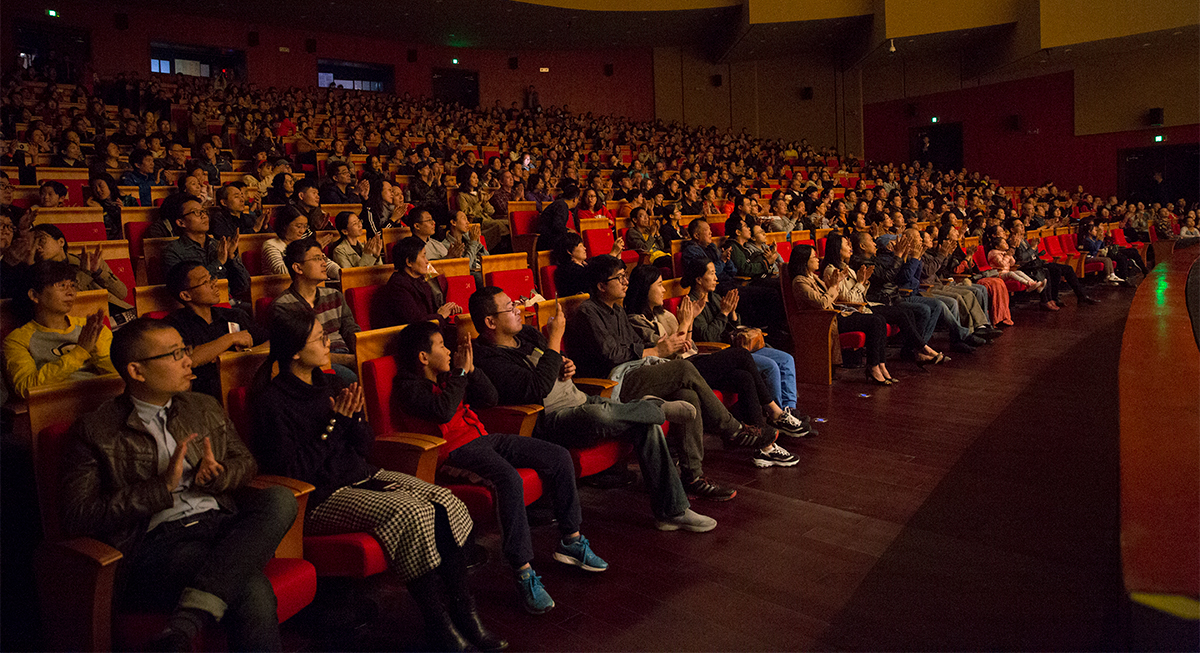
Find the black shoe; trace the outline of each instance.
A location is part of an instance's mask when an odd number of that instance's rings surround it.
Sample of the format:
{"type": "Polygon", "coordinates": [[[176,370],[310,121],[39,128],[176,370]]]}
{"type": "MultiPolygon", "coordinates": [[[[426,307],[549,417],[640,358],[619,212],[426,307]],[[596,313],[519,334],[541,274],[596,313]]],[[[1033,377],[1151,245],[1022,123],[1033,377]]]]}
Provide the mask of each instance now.
{"type": "Polygon", "coordinates": [[[956,352],[960,353],[969,354],[974,353],[975,347],[970,345],[965,341],[951,343],[951,349],[956,352]]]}
{"type": "Polygon", "coordinates": [[[1078,304],[1096,305],[1101,302],[1087,295],[1083,295],[1078,298],[1078,304]]]}
{"type": "Polygon", "coordinates": [[[480,651],[503,651],[509,646],[508,642],[487,630],[480,618],[473,598],[468,597],[453,602],[450,611],[451,618],[458,631],[480,651]]]}
{"type": "Polygon", "coordinates": [[[733,489],[720,486],[710,482],[702,476],[682,483],[687,494],[703,499],[714,501],[729,501],[737,495],[737,491],[733,489]]]}
{"type": "Polygon", "coordinates": [[[180,652],[178,653],[190,652],[194,650],[192,639],[187,635],[179,630],[168,628],[147,645],[146,651],[167,652],[180,652]]]}
{"type": "Polygon", "coordinates": [[[638,478],[637,473],[621,465],[617,465],[608,470],[579,479],[582,484],[599,489],[612,489],[629,486],[637,482],[638,478]]]}
{"type": "Polygon", "coordinates": [[[867,382],[874,385],[881,386],[890,386],[894,384],[888,379],[879,380],[873,377],[869,369],[864,370],[864,376],[867,382]]]}
{"type": "Polygon", "coordinates": [[[759,449],[776,441],[778,433],[772,428],[763,428],[747,424],[743,424],[740,430],[734,434],[724,438],[724,442],[731,446],[752,448],[759,449]]]}
{"type": "Polygon", "coordinates": [[[988,327],[984,327],[977,329],[974,333],[975,336],[988,341],[998,338],[1003,335],[1002,331],[988,327]]]}
{"type": "Polygon", "coordinates": [[[973,334],[964,338],[963,342],[973,347],[978,347],[987,344],[987,340],[983,338],[973,334]]]}
{"type": "Polygon", "coordinates": [[[489,561],[489,554],[487,548],[475,542],[470,542],[468,545],[463,547],[468,569],[473,569],[485,564],[489,561]]]}

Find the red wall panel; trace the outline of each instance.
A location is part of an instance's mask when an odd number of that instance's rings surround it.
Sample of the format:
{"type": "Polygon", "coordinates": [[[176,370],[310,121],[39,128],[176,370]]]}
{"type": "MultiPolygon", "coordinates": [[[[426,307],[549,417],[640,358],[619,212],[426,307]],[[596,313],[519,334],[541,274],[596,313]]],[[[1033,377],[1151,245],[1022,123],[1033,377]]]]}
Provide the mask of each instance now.
{"type": "MultiPolygon", "coordinates": [[[[646,121],[654,118],[652,49],[648,48],[598,51],[500,51],[417,45],[395,41],[239,22],[231,19],[183,15],[117,4],[56,2],[64,24],[90,30],[95,70],[104,75],[131,70],[149,76],[149,42],[160,41],[245,50],[249,79],[261,87],[315,86],[318,57],[394,65],[397,93],[430,94],[433,67],[452,67],[451,58],[459,58],[458,67],[479,72],[481,105],[490,106],[498,99],[504,107],[523,98],[523,90],[530,84],[536,85],[543,106],[568,104],[572,110],[619,115],[646,121]],[[129,29],[119,31],[114,28],[113,13],[128,13],[129,29]],[[259,45],[250,48],[246,43],[249,31],[259,32],[259,45]],[[305,40],[317,39],[317,54],[305,53],[305,40]],[[418,49],[418,63],[407,62],[408,49],[418,49]],[[507,63],[512,56],[519,57],[519,69],[510,71],[507,63]],[[604,64],[614,64],[614,76],[604,76],[604,64]],[[549,67],[549,73],[538,73],[539,67],[549,67]]],[[[47,20],[42,7],[3,4],[3,38],[10,42],[13,17],[47,20]]]]}
{"type": "Polygon", "coordinates": [[[1166,135],[1168,145],[1200,141],[1200,124],[1080,136],[1074,134],[1074,103],[1073,72],[1055,74],[863,106],[865,153],[869,160],[900,162],[909,160],[909,128],[928,125],[931,116],[937,116],[941,123],[962,122],[964,167],[987,174],[1007,185],[1037,185],[1052,179],[1061,189],[1083,185],[1088,192],[1108,195],[1117,193],[1117,153],[1119,149],[1152,146],[1154,134],[1166,135]],[[1007,122],[1012,114],[1020,117],[1020,130],[1009,130],[1007,122]],[[916,116],[906,116],[907,104],[917,105],[916,116]]]}

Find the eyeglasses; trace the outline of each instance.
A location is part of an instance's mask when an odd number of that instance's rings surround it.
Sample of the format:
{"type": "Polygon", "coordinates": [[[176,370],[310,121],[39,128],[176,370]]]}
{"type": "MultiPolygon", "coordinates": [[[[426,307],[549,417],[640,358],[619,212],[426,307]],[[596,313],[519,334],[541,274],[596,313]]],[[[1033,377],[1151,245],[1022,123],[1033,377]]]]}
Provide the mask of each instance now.
{"type": "Polygon", "coordinates": [[[186,217],[194,215],[202,215],[206,212],[202,208],[198,208],[190,211],[183,212],[183,216],[186,217]]]}
{"type": "Polygon", "coordinates": [[[330,338],[328,334],[323,331],[318,337],[307,340],[306,344],[315,342],[320,341],[324,345],[328,346],[330,343],[330,338]]]}
{"type": "Polygon", "coordinates": [[[506,313],[516,313],[520,312],[521,306],[514,301],[510,301],[508,305],[504,308],[498,311],[492,312],[487,315],[493,316],[506,313]]]}
{"type": "Polygon", "coordinates": [[[615,276],[609,278],[605,281],[619,280],[622,284],[629,284],[629,279],[628,274],[623,272],[615,276]]]}
{"type": "Polygon", "coordinates": [[[185,288],[185,290],[189,291],[207,285],[216,286],[218,279],[210,276],[207,280],[201,282],[195,285],[185,288]]]}
{"type": "Polygon", "coordinates": [[[190,357],[193,352],[193,347],[189,346],[187,346],[174,350],[170,352],[133,361],[134,362],[143,362],[170,357],[175,361],[179,361],[186,356],[190,357]]]}
{"type": "Polygon", "coordinates": [[[315,257],[311,258],[304,259],[303,262],[314,262],[327,263],[330,259],[326,256],[322,254],[315,257]]]}

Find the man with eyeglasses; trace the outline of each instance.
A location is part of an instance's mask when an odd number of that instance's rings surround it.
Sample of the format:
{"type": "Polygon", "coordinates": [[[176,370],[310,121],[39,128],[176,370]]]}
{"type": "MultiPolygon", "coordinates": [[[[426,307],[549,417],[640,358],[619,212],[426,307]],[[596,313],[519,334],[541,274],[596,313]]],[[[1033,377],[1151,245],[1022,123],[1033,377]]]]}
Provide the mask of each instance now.
{"type": "MultiPolygon", "coordinates": [[[[183,261],[194,261],[204,266],[214,278],[229,280],[229,291],[231,295],[238,295],[249,288],[250,274],[242,263],[238,249],[239,239],[236,232],[228,238],[215,238],[209,234],[210,224],[210,214],[203,208],[198,197],[186,195],[178,201],[178,215],[174,217],[175,225],[182,235],[166,247],[163,254],[163,265],[164,273],[183,261]]],[[[167,219],[173,216],[163,216],[167,219]]]]}
{"type": "Polygon", "coordinates": [[[355,175],[350,165],[345,162],[331,163],[329,173],[330,181],[321,186],[319,193],[321,204],[358,204],[362,201],[355,187],[355,175]]]}
{"type": "Polygon", "coordinates": [[[284,252],[284,260],[292,280],[291,287],[271,303],[270,314],[300,305],[312,309],[330,340],[331,359],[333,371],[348,383],[357,382],[355,350],[355,338],[360,329],[341,292],[335,289],[321,286],[328,278],[329,261],[318,242],[310,236],[289,243],[284,252]]]}
{"type": "Polygon", "coordinates": [[[197,261],[185,261],[168,270],[165,280],[167,291],[184,306],[168,315],[166,319],[180,334],[185,344],[194,349],[191,355],[193,372],[196,376],[191,389],[221,399],[221,386],[216,361],[222,353],[231,350],[243,350],[266,341],[267,332],[242,309],[215,306],[222,300],[216,288],[218,279],[197,261]]]}
{"type": "Polygon", "coordinates": [[[3,341],[4,369],[12,388],[19,397],[27,398],[32,388],[70,380],[79,380],[116,372],[108,356],[113,333],[103,324],[104,312],[99,311],[85,318],[70,316],[76,297],[76,268],[62,261],[45,260],[33,265],[27,299],[32,305],[33,319],[11,333],[3,341]]]}
{"type": "Polygon", "coordinates": [[[442,326],[449,324],[449,319],[463,310],[457,303],[444,301],[442,290],[426,278],[430,267],[424,243],[417,236],[411,236],[396,243],[392,250],[392,260],[396,269],[385,286],[377,295],[376,304],[379,308],[379,326],[393,326],[431,320],[436,320],[442,326]]]}
{"type": "Polygon", "coordinates": [[[59,478],[61,525],[69,535],[96,537],[124,554],[117,573],[117,601],[127,609],[158,611],[173,608],[165,628],[146,650],[190,651],[201,630],[223,621],[232,650],[278,651],[281,647],[274,589],[262,570],[296,517],[297,505],[291,491],[278,486],[259,490],[248,486],[258,467],[217,400],[192,391],[192,352],[178,332],[165,322],[141,317],[125,325],[112,340],[113,362],[126,385],[124,393],[78,420],[64,443],[59,478]]]}
{"type": "Polygon", "coordinates": [[[541,404],[545,408],[535,431],[536,436],[568,448],[592,447],[609,438],[633,442],[658,530],[706,532],[716,527],[716,520],[692,511],[671,456],[661,425],[667,420],[684,421],[696,418],[695,409],[687,402],[647,398],[623,403],[614,399],[587,395],[574,384],[576,364],[563,354],[562,342],[567,322],[560,303],[548,326],[548,337],[523,323],[519,304],[512,301],[500,288],[489,286],[476,291],[469,300],[470,314],[480,336],[475,344],[476,363],[495,383],[500,404],[541,404]]]}
{"type": "Polygon", "coordinates": [[[422,208],[413,208],[402,219],[403,224],[409,227],[413,237],[419,238],[424,244],[424,249],[427,259],[431,261],[449,257],[449,248],[443,243],[433,238],[437,228],[435,221],[429,210],[422,208]]]}
{"type": "Polygon", "coordinates": [[[736,490],[712,483],[703,476],[702,465],[704,450],[703,438],[706,429],[720,436],[729,445],[760,449],[776,440],[776,431],[742,423],[731,415],[691,363],[683,359],[665,360],[682,350],[686,336],[678,333],[665,336],[653,347],[644,346],[642,338],[636,333],[621,303],[627,292],[629,281],[622,260],[603,254],[588,261],[585,271],[591,296],[578,307],[566,330],[568,347],[581,377],[610,378],[619,382],[612,395],[624,401],[633,401],[649,395],[667,399],[688,401],[695,409],[696,419],[678,421],[681,446],[680,466],[683,485],[689,494],[710,500],[725,501],[736,497],[736,490]]]}

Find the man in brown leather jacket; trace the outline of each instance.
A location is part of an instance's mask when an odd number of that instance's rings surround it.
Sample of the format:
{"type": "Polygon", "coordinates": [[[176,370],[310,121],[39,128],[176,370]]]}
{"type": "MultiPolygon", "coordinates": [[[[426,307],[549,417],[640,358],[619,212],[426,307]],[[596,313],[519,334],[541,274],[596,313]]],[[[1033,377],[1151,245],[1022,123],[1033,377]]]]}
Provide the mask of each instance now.
{"type": "Polygon", "coordinates": [[[126,324],[112,342],[113,364],[126,382],[126,392],[78,420],[64,446],[60,470],[61,523],[68,534],[93,536],[119,549],[125,556],[119,569],[116,595],[129,608],[162,610],[174,605],[167,627],[153,645],[153,650],[191,650],[192,641],[205,626],[224,618],[232,650],[280,650],[275,592],[262,570],[296,517],[297,505],[290,491],[277,487],[261,490],[246,487],[258,468],[220,404],[208,395],[191,392],[191,351],[167,322],[141,318],[126,324]]]}

